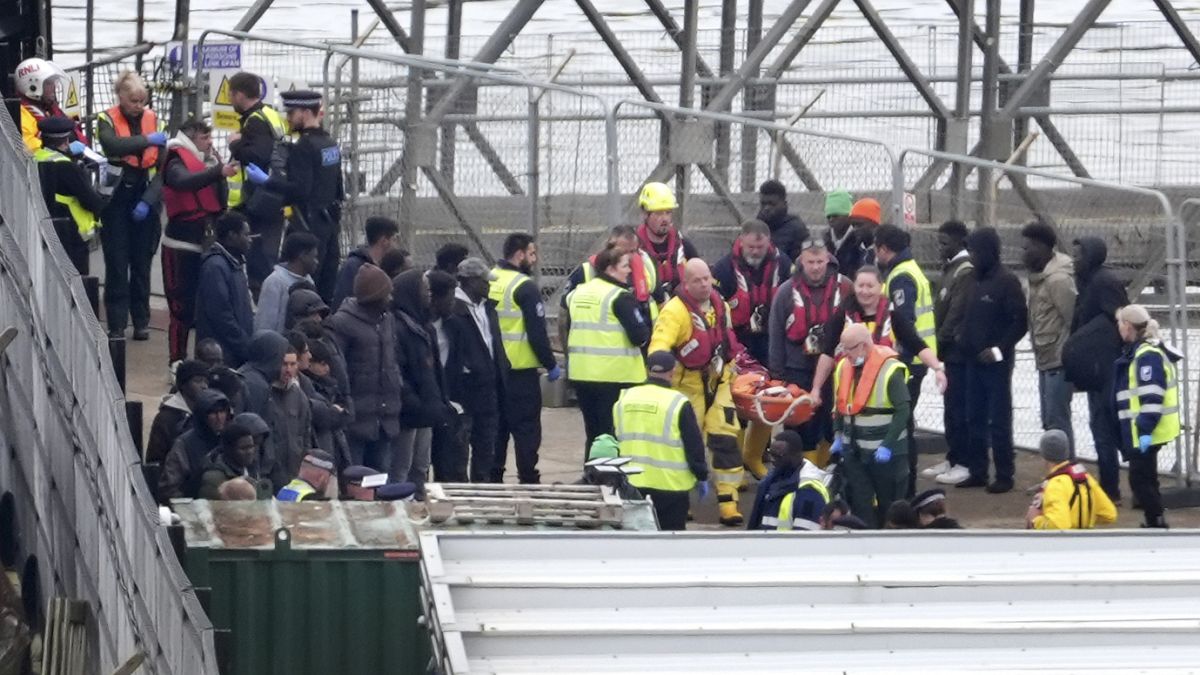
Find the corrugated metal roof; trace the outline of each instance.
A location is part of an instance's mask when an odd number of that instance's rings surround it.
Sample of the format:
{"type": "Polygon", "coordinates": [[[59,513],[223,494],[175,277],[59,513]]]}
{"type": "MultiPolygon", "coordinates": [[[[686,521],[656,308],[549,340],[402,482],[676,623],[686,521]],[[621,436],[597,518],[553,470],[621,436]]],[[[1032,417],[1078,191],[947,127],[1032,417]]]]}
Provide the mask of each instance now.
{"type": "Polygon", "coordinates": [[[1118,672],[1194,669],[1200,661],[1200,538],[1185,532],[1104,532],[1054,533],[992,532],[684,533],[421,533],[424,604],[436,637],[435,652],[448,673],[604,673],[864,672],[1065,671],[1118,672]]]}

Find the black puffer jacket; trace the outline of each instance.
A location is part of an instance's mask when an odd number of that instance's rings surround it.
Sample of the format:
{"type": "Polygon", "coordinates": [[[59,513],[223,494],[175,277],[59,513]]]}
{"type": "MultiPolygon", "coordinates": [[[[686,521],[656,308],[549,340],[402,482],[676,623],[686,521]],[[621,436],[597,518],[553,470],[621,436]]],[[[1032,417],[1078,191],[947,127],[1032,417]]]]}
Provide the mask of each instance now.
{"type": "Polygon", "coordinates": [[[417,270],[409,270],[397,276],[393,283],[392,313],[395,321],[396,338],[396,359],[401,371],[403,383],[401,426],[405,428],[419,428],[439,426],[452,419],[453,411],[444,395],[444,372],[438,355],[434,330],[427,322],[428,316],[421,296],[424,291],[423,273],[417,270]]]}
{"type": "Polygon", "coordinates": [[[354,420],[347,428],[348,436],[361,440],[377,440],[381,430],[387,437],[394,437],[399,433],[402,389],[401,377],[396,358],[394,319],[390,312],[370,308],[359,304],[356,298],[345,299],[338,311],[327,320],[327,325],[341,353],[345,356],[350,385],[350,395],[354,402],[354,420]]]}
{"type": "Polygon", "coordinates": [[[1066,378],[1078,389],[1084,391],[1106,391],[1111,388],[1112,366],[1123,349],[1115,318],[1116,311],[1127,302],[1126,290],[1114,273],[1105,266],[1107,247],[1103,239],[1091,235],[1074,240],[1080,249],[1075,265],[1077,295],[1071,333],[1064,345],[1062,357],[1066,378]]]}
{"type": "Polygon", "coordinates": [[[197,498],[203,474],[207,466],[209,453],[220,444],[219,430],[212,429],[206,419],[213,410],[229,406],[228,399],[221,393],[215,390],[204,390],[199,393],[194,408],[195,422],[189,430],[177,438],[164,460],[158,487],[158,498],[163,504],[174,498],[197,498]]]}

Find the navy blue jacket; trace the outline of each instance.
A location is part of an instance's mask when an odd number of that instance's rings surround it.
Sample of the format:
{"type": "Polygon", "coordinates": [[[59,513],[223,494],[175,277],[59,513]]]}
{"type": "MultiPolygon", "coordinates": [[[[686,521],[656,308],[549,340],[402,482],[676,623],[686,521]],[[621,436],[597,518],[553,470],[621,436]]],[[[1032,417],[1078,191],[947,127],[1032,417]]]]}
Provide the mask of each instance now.
{"type": "Polygon", "coordinates": [[[230,253],[218,243],[213,243],[202,259],[195,308],[195,326],[197,342],[207,338],[213,338],[221,345],[226,363],[235,369],[247,360],[250,340],[254,330],[252,305],[243,259],[230,253]]]}
{"type": "Polygon", "coordinates": [[[784,497],[789,494],[795,493],[792,509],[792,518],[807,521],[804,526],[793,525],[792,529],[819,529],[820,516],[827,502],[823,494],[807,485],[802,491],[798,489],[801,479],[801,471],[799,467],[789,470],[774,466],[764,479],[760,482],[747,528],[751,530],[778,530],[778,524],[772,524],[769,519],[777,519],[784,497]],[[763,522],[764,518],[768,519],[767,524],[763,522]]]}
{"type": "MultiPolygon", "coordinates": [[[[1128,402],[1121,401],[1121,392],[1129,389],[1129,370],[1132,364],[1136,369],[1135,384],[1142,392],[1139,398],[1142,408],[1136,418],[1120,418],[1120,448],[1127,456],[1137,450],[1135,438],[1152,434],[1161,417],[1161,409],[1168,384],[1165,365],[1161,354],[1155,351],[1146,351],[1134,361],[1136,350],[1143,343],[1139,341],[1125,347],[1114,365],[1113,393],[1116,411],[1128,410],[1128,402]],[[1146,408],[1155,405],[1159,406],[1159,410],[1149,412],[1146,408]]],[[[1172,358],[1172,352],[1166,351],[1168,358],[1172,358]]]]}
{"type": "Polygon", "coordinates": [[[330,308],[330,315],[335,314],[345,299],[354,296],[353,287],[355,276],[363,264],[368,263],[374,264],[367,246],[361,246],[348,254],[338,272],[330,308]]]}

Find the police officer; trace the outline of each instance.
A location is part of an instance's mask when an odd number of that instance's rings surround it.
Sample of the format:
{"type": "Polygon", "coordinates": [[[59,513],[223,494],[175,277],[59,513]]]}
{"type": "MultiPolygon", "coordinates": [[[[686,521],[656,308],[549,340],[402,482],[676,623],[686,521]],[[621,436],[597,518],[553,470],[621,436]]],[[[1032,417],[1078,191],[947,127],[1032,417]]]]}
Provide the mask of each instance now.
{"type": "Polygon", "coordinates": [[[104,226],[101,231],[105,268],[104,300],[109,337],[123,337],[127,322],[132,319],[134,340],[149,340],[150,267],[161,236],[161,226],[157,212],[161,182],[156,179],[160,161],[166,155],[161,150],[168,141],[153,110],[148,107],[149,95],[145,80],[130,70],[120,75],[114,86],[119,103],[98,115],[97,125],[100,144],[109,162],[112,196],[102,216],[104,226]]]}
{"type": "Polygon", "coordinates": [[[607,247],[595,257],[596,277],[574,289],[567,298],[568,314],[567,334],[568,378],[574,388],[585,427],[584,457],[588,453],[595,437],[613,432],[613,406],[623,389],[644,382],[646,374],[641,347],[649,340],[651,330],[629,288],[630,269],[629,254],[615,247],[607,247]]]}
{"type": "Polygon", "coordinates": [[[512,233],[505,239],[502,258],[493,271],[494,279],[490,282],[489,299],[496,304],[502,342],[511,366],[506,408],[500,419],[492,477],[493,482],[503,482],[509,436],[513,439],[518,475],[521,483],[535,484],[540,482],[537,464],[542,435],[541,418],[542,399],[538,368],[545,368],[552,383],[563,376],[551,347],[546,327],[544,306],[539,288],[530,276],[537,261],[537,246],[532,236],[524,233],[512,233]]]}
{"type": "Polygon", "coordinates": [[[93,188],[88,173],[71,152],[76,127],[74,122],[66,117],[57,116],[43,118],[37,125],[43,145],[34,152],[34,158],[38,162],[41,188],[58,237],[72,263],[80,275],[89,275],[89,243],[95,235],[99,222],[98,215],[104,207],[104,200],[93,188]]]}
{"type": "Polygon", "coordinates": [[[1144,513],[1145,527],[1166,528],[1159,486],[1157,455],[1163,446],[1175,440],[1181,434],[1177,366],[1180,356],[1163,344],[1158,334],[1158,324],[1142,305],[1128,305],[1117,311],[1118,330],[1125,347],[1115,366],[1115,403],[1120,425],[1120,451],[1129,464],[1129,485],[1144,513]]]}
{"type": "MultiPolygon", "coordinates": [[[[930,285],[925,275],[913,258],[910,249],[910,234],[893,225],[883,224],[876,230],[874,239],[876,256],[886,275],[885,292],[890,295],[894,315],[901,314],[912,320],[918,336],[936,357],[937,343],[933,296],[930,285]]],[[[916,354],[902,354],[908,358],[910,377],[908,381],[909,398],[914,414],[910,415],[908,460],[910,465],[906,498],[911,498],[915,493],[916,468],[918,451],[913,433],[914,429],[915,409],[921,393],[921,385],[928,369],[916,354]]]]}
{"type": "Polygon", "coordinates": [[[865,325],[856,323],[845,327],[840,342],[845,357],[839,360],[834,372],[835,407],[834,412],[834,441],[830,449],[834,455],[842,455],[847,494],[852,511],[872,527],[878,527],[884,520],[884,513],[893,501],[901,497],[908,484],[909,464],[904,456],[908,451],[910,406],[906,384],[907,368],[892,349],[874,343],[865,325]]]}
{"type": "Polygon", "coordinates": [[[281,94],[290,128],[299,136],[288,151],[285,172],[268,172],[254,163],[247,168],[247,181],[281,193],[292,210],[289,228],[303,231],[309,231],[318,238],[318,270],[312,275],[318,292],[327,303],[332,301],[340,259],[339,237],[341,204],[344,198],[340,150],[336,142],[321,125],[323,114],[321,94],[307,90],[292,90],[281,94]]]}
{"type": "Polygon", "coordinates": [[[621,457],[629,457],[643,472],[630,476],[629,482],[651,498],[661,531],[677,531],[686,529],[689,505],[688,493],[696,486],[701,500],[709,494],[708,469],[705,459],[703,439],[696,414],[687,396],[671,388],[676,369],[676,359],[668,350],[650,353],[647,362],[648,378],[644,384],[623,391],[613,409],[615,431],[621,457]]]}
{"type": "Polygon", "coordinates": [[[287,133],[285,120],[279,112],[261,100],[264,84],[260,76],[247,72],[239,72],[229,78],[230,97],[234,110],[240,114],[240,132],[231,135],[229,141],[230,154],[244,169],[228,180],[228,207],[241,209],[250,221],[252,232],[255,236],[250,253],[247,258],[247,271],[250,287],[255,298],[263,281],[272,271],[277,261],[282,239],[284,221],[281,201],[264,194],[254,200],[255,185],[246,182],[245,169],[250,163],[269,170],[276,144],[286,138],[287,133]]]}
{"type": "Polygon", "coordinates": [[[712,278],[707,264],[698,258],[685,262],[682,271],[682,281],[675,296],[663,306],[651,337],[649,351],[673,351],[681,366],[674,380],[675,389],[689,398],[705,433],[708,448],[712,453],[720,522],[724,526],[740,526],[744,520],[738,508],[738,493],[744,477],[743,462],[737,439],[739,428],[731,393],[732,362],[740,347],[733,335],[727,307],[723,299],[712,289],[712,278]]]}
{"type": "Polygon", "coordinates": [[[310,500],[323,500],[329,483],[332,479],[335,468],[333,457],[324,451],[317,449],[312,449],[305,455],[300,465],[297,477],[293,479],[280,490],[276,497],[277,501],[296,502],[310,500]]]}

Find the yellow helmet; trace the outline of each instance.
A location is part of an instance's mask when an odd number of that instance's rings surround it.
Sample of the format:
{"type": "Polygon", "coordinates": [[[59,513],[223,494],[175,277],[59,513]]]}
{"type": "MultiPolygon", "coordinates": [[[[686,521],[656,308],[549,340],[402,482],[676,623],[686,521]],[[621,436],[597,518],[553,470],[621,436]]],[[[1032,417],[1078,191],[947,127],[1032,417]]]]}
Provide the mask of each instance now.
{"type": "Polygon", "coordinates": [[[673,210],[678,206],[673,192],[666,184],[659,182],[646,183],[639,196],[639,205],[645,212],[657,212],[673,210]]]}

